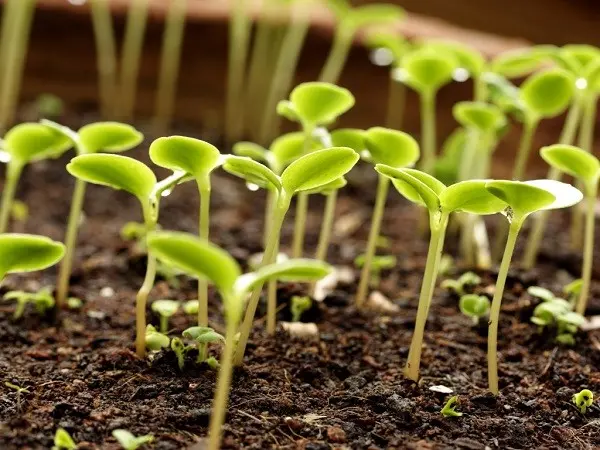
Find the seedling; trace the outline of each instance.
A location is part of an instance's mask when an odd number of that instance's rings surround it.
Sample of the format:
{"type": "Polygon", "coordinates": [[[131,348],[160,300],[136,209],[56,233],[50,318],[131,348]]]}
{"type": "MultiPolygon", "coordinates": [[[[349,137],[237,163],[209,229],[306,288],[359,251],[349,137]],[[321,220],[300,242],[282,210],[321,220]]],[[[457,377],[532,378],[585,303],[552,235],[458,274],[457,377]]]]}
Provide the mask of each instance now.
{"type": "MultiPolygon", "coordinates": [[[[172,136],[157,139],[151,145],[149,150],[151,160],[156,164],[176,172],[181,171],[193,176],[196,181],[200,198],[199,225],[199,236],[204,239],[209,239],[210,217],[210,197],[211,189],[210,176],[213,170],[223,162],[219,150],[208,142],[182,136],[172,136]]],[[[208,294],[206,282],[200,281],[198,287],[199,310],[198,315],[198,326],[208,326],[208,294]]]]}
{"type": "MultiPolygon", "coordinates": [[[[140,203],[145,225],[148,230],[156,229],[159,213],[159,203],[163,192],[169,191],[176,185],[186,179],[187,174],[181,171],[175,172],[170,176],[159,182],[150,168],[136,160],[125,156],[110,154],[83,154],[72,159],[67,166],[67,170],[78,179],[88,182],[126,191],[134,195],[140,203]]],[[[149,251],[145,279],[136,297],[136,351],[139,357],[144,357],[145,353],[146,307],[148,296],[154,284],[156,272],[156,259],[149,251]]]]}
{"type": "Polygon", "coordinates": [[[45,315],[47,311],[51,310],[55,306],[55,301],[51,291],[49,288],[44,288],[37,292],[33,293],[22,291],[9,291],[4,296],[4,300],[16,300],[17,305],[13,314],[13,319],[16,320],[22,317],[23,314],[28,303],[32,303],[34,306],[37,313],[41,316],[45,315]]]}
{"type": "Polygon", "coordinates": [[[532,213],[543,210],[565,208],[578,203],[584,197],[579,190],[570,185],[552,180],[537,180],[524,182],[500,180],[487,182],[485,187],[489,192],[503,201],[508,205],[503,213],[509,222],[509,233],[498,275],[491,307],[489,324],[488,341],[488,371],[489,389],[495,395],[499,394],[497,368],[497,336],[500,308],[506,280],[518,234],[526,218],[532,213]]]}
{"type": "MultiPolygon", "coordinates": [[[[138,145],[143,139],[143,135],[131,126],[115,122],[101,122],[89,124],[81,128],[76,132],[66,127],[44,119],[43,124],[58,132],[74,146],[77,155],[84,155],[102,152],[118,153],[128,150],[138,145]]],[[[69,280],[71,273],[73,260],[85,194],[86,184],[85,180],[77,179],[73,193],[67,227],[65,235],[66,255],[60,267],[58,276],[56,301],[59,308],[63,307],[67,299],[69,288],[69,280]]]]}
{"type": "Polygon", "coordinates": [[[76,450],[77,446],[73,439],[67,431],[62,428],[57,428],[54,438],[54,445],[51,450],[76,450]]]}
{"type": "Polygon", "coordinates": [[[6,231],[11,212],[17,185],[24,167],[29,163],[51,158],[57,158],[70,147],[70,142],[59,133],[48,127],[37,123],[24,123],[14,127],[7,132],[2,143],[2,149],[9,157],[6,170],[6,178],[2,194],[2,202],[0,208],[0,234],[6,231]]]}
{"type": "Polygon", "coordinates": [[[185,314],[190,315],[196,315],[198,314],[199,306],[199,301],[197,300],[188,300],[190,301],[186,301],[183,305],[182,308],[185,314]]]}
{"type": "Polygon", "coordinates": [[[460,297],[461,297],[467,293],[467,288],[475,286],[481,283],[481,279],[478,275],[471,271],[463,273],[457,280],[451,279],[447,279],[441,282],[441,287],[452,291],[460,297]]]}
{"type": "Polygon", "coordinates": [[[520,48],[503,52],[493,59],[490,65],[491,72],[498,74],[510,79],[521,78],[531,74],[541,68],[544,63],[553,56],[558,49],[557,47],[545,45],[520,48]]]}
{"type": "Polygon", "coordinates": [[[549,290],[545,288],[537,286],[531,286],[527,288],[527,293],[532,296],[540,299],[544,301],[551,301],[555,299],[556,298],[554,294],[549,290]]]}
{"type": "Polygon", "coordinates": [[[485,296],[474,294],[461,295],[459,302],[459,308],[462,313],[472,319],[474,325],[478,325],[481,318],[486,316],[488,314],[490,307],[490,300],[485,296]]]}
{"type": "MultiPolygon", "coordinates": [[[[393,168],[411,167],[418,159],[420,154],[417,142],[407,133],[378,127],[374,127],[363,133],[365,149],[361,156],[374,164],[384,164],[393,168]]],[[[366,300],[373,258],[375,254],[377,242],[380,232],[390,181],[388,177],[379,172],[377,190],[374,208],[371,221],[367,247],[365,251],[365,260],[362,270],[355,301],[358,308],[362,307],[366,300]]]]}
{"type": "Polygon", "coordinates": [[[579,328],[585,321],[584,317],[577,313],[572,311],[572,305],[564,299],[555,298],[540,303],[535,309],[530,321],[541,328],[552,327],[556,328],[556,341],[563,344],[571,346],[575,344],[574,336],[579,328]]]}
{"type": "Polygon", "coordinates": [[[579,298],[577,302],[576,311],[583,316],[587,305],[592,274],[595,222],[595,208],[598,189],[598,182],[600,178],[600,162],[594,155],[574,146],[557,145],[542,148],[540,153],[543,159],[551,165],[561,171],[573,176],[582,183],[586,205],[586,223],[583,255],[582,282],[579,298]]]}
{"type": "MultiPolygon", "coordinates": [[[[209,431],[209,450],[216,450],[220,447],[222,428],[225,417],[227,401],[229,393],[235,350],[237,358],[242,362],[246,344],[243,337],[250,333],[243,324],[240,330],[241,336],[236,349],[235,341],[239,323],[242,316],[246,296],[252,291],[262,286],[264,282],[273,279],[279,279],[301,281],[320,279],[331,271],[331,267],[323,262],[304,260],[290,260],[284,263],[266,265],[256,271],[243,275],[237,262],[224,250],[206,241],[185,233],[156,231],[148,236],[148,244],[150,251],[158,257],[194,276],[206,278],[213,282],[220,294],[223,302],[226,328],[225,337],[225,347],[222,353],[209,431]]],[[[289,188],[293,182],[286,176],[283,183],[289,188]]],[[[251,309],[251,303],[246,308],[251,309]]],[[[280,226],[272,228],[278,230],[280,226]]]]}
{"type": "Polygon", "coordinates": [[[570,303],[574,305],[581,294],[581,291],[583,283],[583,279],[577,279],[569,283],[563,288],[563,292],[567,297],[570,303]]]}
{"type": "Polygon", "coordinates": [[[63,100],[59,97],[55,95],[51,94],[42,94],[37,97],[35,103],[35,107],[37,111],[39,118],[56,119],[63,115],[64,111],[64,104],[63,100]]]}
{"type": "Polygon", "coordinates": [[[312,307],[312,299],[308,296],[292,296],[290,302],[290,310],[292,317],[292,322],[298,322],[301,320],[301,316],[312,307]]]}
{"type": "MultiPolygon", "coordinates": [[[[359,157],[351,148],[333,147],[306,154],[293,162],[279,176],[265,166],[248,158],[233,156],[226,159],[223,166],[224,170],[262,188],[269,189],[274,197],[271,217],[267,218],[270,223],[269,228],[270,232],[268,241],[263,255],[262,264],[267,264],[275,262],[278,252],[281,227],[293,196],[299,193],[320,187],[339,179],[355,165],[359,157]]],[[[260,296],[262,284],[254,290],[249,302],[241,332],[241,348],[245,348],[260,296]]],[[[276,285],[273,281],[269,287],[267,307],[267,332],[274,333],[276,324],[276,285]]]]}
{"type": "Polygon", "coordinates": [[[593,405],[594,399],[593,392],[588,389],[584,389],[578,393],[573,395],[572,401],[579,409],[582,414],[586,413],[587,409],[593,405]]]}
{"type": "Polygon", "coordinates": [[[381,174],[392,179],[395,187],[404,197],[413,202],[426,207],[429,213],[430,241],[425,270],[420,294],[415,327],[405,371],[407,377],[415,381],[419,380],[419,374],[422,344],[425,326],[439,269],[439,262],[442,254],[448,219],[451,213],[458,212],[464,212],[481,215],[494,214],[504,209],[506,204],[486,191],[486,180],[472,180],[460,182],[448,187],[430,175],[414,169],[398,169],[378,163],[376,170],[381,174]]]}
{"type": "Polygon", "coordinates": [[[121,447],[125,450],[136,450],[145,444],[153,442],[154,438],[151,434],[140,436],[135,436],[130,432],[126,430],[122,429],[114,429],[111,434],[118,441],[121,447]]]}
{"type": "MultiPolygon", "coordinates": [[[[377,255],[372,258],[369,285],[372,288],[376,288],[379,284],[381,279],[380,275],[382,270],[387,270],[391,269],[395,267],[397,263],[396,257],[392,255],[378,256],[377,255]]],[[[363,254],[356,257],[354,261],[354,265],[358,268],[362,268],[365,264],[366,256],[363,254]]]]}
{"type": "Polygon", "coordinates": [[[160,318],[160,332],[166,334],[168,331],[168,324],[169,318],[177,312],[179,308],[179,302],[172,300],[163,299],[161,300],[156,300],[152,303],[151,307],[152,311],[158,314],[160,318]]]}
{"type": "Polygon", "coordinates": [[[22,400],[21,398],[23,394],[29,394],[31,393],[27,388],[21,387],[12,383],[8,382],[4,382],[5,386],[16,391],[16,395],[17,411],[21,413],[22,407],[22,400]]]}
{"type": "Polygon", "coordinates": [[[170,343],[170,339],[167,335],[159,332],[153,325],[149,324],[146,326],[145,337],[145,344],[148,349],[152,351],[158,351],[163,348],[168,348],[170,343]]]}
{"type": "Polygon", "coordinates": [[[183,337],[193,340],[197,344],[198,352],[197,363],[202,363],[207,360],[208,345],[212,343],[225,342],[225,337],[213,330],[212,328],[208,327],[194,326],[183,331],[183,337]]]}
{"type": "Polygon", "coordinates": [[[182,371],[184,367],[185,363],[185,356],[190,347],[185,345],[181,339],[176,337],[171,340],[170,346],[171,350],[175,353],[179,370],[182,371]]]}
{"type": "Polygon", "coordinates": [[[65,248],[63,244],[42,236],[12,233],[0,234],[0,283],[8,273],[28,272],[42,270],[56,264],[64,256],[65,248]]]}
{"type": "Polygon", "coordinates": [[[464,414],[455,410],[458,406],[458,396],[451,396],[442,408],[441,413],[444,417],[459,417],[464,414]]]}

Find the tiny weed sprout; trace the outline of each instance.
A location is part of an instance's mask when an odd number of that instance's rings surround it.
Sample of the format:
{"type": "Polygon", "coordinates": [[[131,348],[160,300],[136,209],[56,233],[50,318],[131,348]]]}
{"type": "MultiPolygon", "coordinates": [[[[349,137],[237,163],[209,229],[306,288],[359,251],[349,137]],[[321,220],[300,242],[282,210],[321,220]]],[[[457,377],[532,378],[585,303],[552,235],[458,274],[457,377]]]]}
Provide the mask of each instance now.
{"type": "Polygon", "coordinates": [[[183,371],[185,363],[185,356],[190,347],[186,346],[180,338],[176,337],[171,340],[170,345],[171,350],[175,353],[179,370],[183,371]]]}
{"type": "Polygon", "coordinates": [[[503,213],[509,222],[509,232],[496,283],[490,314],[488,338],[488,378],[490,391],[495,395],[499,394],[497,364],[497,337],[500,308],[507,276],[518,235],[525,220],[531,213],[547,209],[557,209],[570,207],[580,202],[583,196],[579,190],[570,185],[552,180],[537,180],[524,182],[499,180],[486,182],[485,188],[492,194],[506,203],[507,207],[503,213]]]}
{"type": "Polygon", "coordinates": [[[156,300],[152,303],[151,307],[152,311],[158,314],[160,318],[160,333],[168,333],[168,324],[169,318],[175,314],[178,310],[180,305],[178,301],[165,299],[156,300]]]}
{"type": "MultiPolygon", "coordinates": [[[[172,136],[157,139],[150,146],[150,158],[156,164],[176,172],[181,171],[193,176],[196,181],[200,198],[199,227],[199,237],[209,239],[210,211],[210,199],[211,187],[210,178],[211,172],[221,164],[221,155],[217,148],[207,142],[182,136],[172,136]]],[[[200,281],[198,288],[199,309],[198,314],[198,324],[205,327],[208,323],[208,295],[206,283],[200,281]]]]}
{"type": "Polygon", "coordinates": [[[9,233],[5,234],[0,234],[0,283],[8,273],[28,272],[42,270],[51,266],[59,262],[64,255],[65,249],[63,244],[52,240],[46,237],[26,234],[9,233]]]}
{"type": "Polygon", "coordinates": [[[163,348],[168,348],[170,343],[170,339],[167,335],[160,332],[152,325],[148,324],[145,331],[145,344],[148,349],[152,351],[158,351],[163,348]]]}
{"type": "Polygon", "coordinates": [[[452,291],[459,296],[463,296],[467,293],[466,288],[473,287],[481,283],[481,279],[478,275],[471,271],[463,273],[458,279],[447,279],[441,282],[441,287],[452,291]]]}
{"type": "Polygon", "coordinates": [[[21,412],[22,408],[22,398],[23,394],[29,394],[31,393],[28,389],[14,384],[7,381],[3,384],[7,387],[16,391],[16,408],[18,412],[21,412]]]}
{"type": "Polygon", "coordinates": [[[111,434],[117,440],[121,447],[125,450],[136,450],[142,446],[146,444],[151,443],[154,439],[153,435],[150,434],[141,436],[135,436],[130,432],[126,430],[122,429],[114,429],[111,434]]]}
{"type": "Polygon", "coordinates": [[[67,431],[62,428],[58,428],[55,433],[52,450],[76,450],[77,446],[73,439],[67,431]]]}
{"type": "MultiPolygon", "coordinates": [[[[304,260],[290,260],[286,262],[265,265],[256,271],[243,275],[237,262],[224,250],[204,240],[185,233],[155,231],[148,236],[148,245],[151,252],[191,275],[208,279],[213,282],[220,294],[224,305],[224,313],[226,329],[224,350],[222,354],[209,431],[209,450],[216,450],[220,447],[222,429],[226,412],[226,407],[229,394],[235,351],[236,359],[243,360],[249,330],[243,324],[240,330],[241,336],[235,349],[235,342],[239,324],[242,317],[246,296],[254,289],[259,291],[264,282],[273,279],[280,279],[294,281],[311,281],[321,278],[331,272],[331,267],[323,262],[304,260]]],[[[301,183],[284,177],[284,183],[288,189],[301,183]]],[[[253,306],[248,303],[247,310],[253,306]]],[[[279,225],[273,229],[279,229],[279,225]]]]}
{"type": "Polygon", "coordinates": [[[188,300],[190,301],[186,301],[183,305],[182,308],[185,314],[190,315],[196,315],[198,314],[199,306],[199,301],[197,300],[188,300]]]}
{"type": "Polygon", "coordinates": [[[553,293],[549,290],[545,288],[538,286],[531,286],[527,288],[527,293],[532,296],[540,299],[544,301],[552,301],[555,297],[553,293]]]}
{"type": "MultiPolygon", "coordinates": [[[[365,150],[362,154],[363,158],[374,164],[384,164],[393,168],[411,167],[418,160],[420,155],[418,143],[407,133],[378,127],[374,127],[363,133],[365,150]]],[[[371,273],[372,261],[376,251],[377,241],[379,237],[390,181],[388,177],[379,172],[375,204],[372,216],[364,263],[355,300],[357,307],[362,307],[366,301],[371,273]]]]}
{"type": "Polygon", "coordinates": [[[381,174],[391,179],[396,189],[409,200],[415,203],[426,207],[429,213],[430,239],[426,265],[420,293],[415,327],[405,371],[408,378],[418,382],[419,377],[421,354],[424,331],[438,273],[448,221],[450,214],[456,212],[464,212],[481,215],[494,214],[503,210],[507,204],[486,191],[486,180],[470,180],[460,182],[448,187],[430,175],[414,169],[398,169],[382,164],[378,164],[375,169],[381,174]]]}
{"type": "Polygon", "coordinates": [[[69,140],[51,128],[37,123],[24,123],[14,127],[7,132],[2,143],[2,149],[9,157],[6,170],[6,178],[2,194],[2,199],[0,207],[0,234],[6,231],[11,213],[17,185],[24,167],[29,163],[50,158],[57,158],[71,146],[69,140]]]}
{"type": "Polygon", "coordinates": [[[564,145],[553,145],[542,149],[540,153],[543,159],[553,167],[576,178],[583,186],[586,208],[586,219],[583,256],[582,283],[576,309],[579,314],[585,314],[589,293],[592,273],[594,242],[596,197],[598,192],[598,182],[600,178],[600,161],[593,155],[577,147],[564,145]]]}
{"type": "Polygon", "coordinates": [[[490,307],[490,300],[486,296],[474,294],[461,295],[459,302],[459,308],[462,313],[472,319],[474,325],[477,325],[482,317],[484,317],[488,314],[490,307]]]}
{"type": "MultiPolygon", "coordinates": [[[[139,200],[145,225],[148,230],[154,230],[157,226],[159,211],[159,203],[163,192],[170,190],[176,185],[186,179],[187,174],[182,171],[175,172],[170,176],[159,182],[150,168],[136,160],[125,156],[110,154],[85,154],[73,158],[67,166],[67,170],[75,177],[86,182],[107,186],[114,189],[127,191],[133,195],[139,200]]],[[[145,357],[145,331],[146,327],[145,318],[147,298],[153,287],[156,274],[156,258],[149,252],[145,278],[136,297],[136,351],[139,357],[145,357]]]]}
{"type": "Polygon", "coordinates": [[[572,401],[579,409],[582,414],[586,413],[587,409],[593,405],[594,399],[593,392],[588,389],[584,389],[578,393],[573,395],[572,401]]]}
{"type": "Polygon", "coordinates": [[[197,363],[201,363],[206,362],[208,350],[208,345],[212,343],[225,342],[225,337],[214,331],[211,327],[194,326],[183,331],[183,337],[192,340],[197,344],[198,352],[197,363]]]}
{"type": "Polygon", "coordinates": [[[4,296],[4,300],[14,300],[17,304],[17,305],[13,314],[13,319],[16,320],[23,316],[27,304],[29,303],[33,304],[36,311],[41,316],[45,315],[47,311],[51,310],[55,305],[55,300],[50,289],[48,288],[44,288],[37,292],[33,293],[22,291],[9,291],[4,296]]]}
{"type": "Polygon", "coordinates": [[[458,396],[451,396],[445,404],[440,412],[445,417],[459,417],[464,414],[455,410],[459,404],[458,400],[458,396]]]}
{"type": "Polygon", "coordinates": [[[290,302],[290,310],[292,317],[292,322],[300,322],[302,315],[312,307],[312,299],[308,296],[292,296],[290,302]]]}
{"type": "MultiPolygon", "coordinates": [[[[370,278],[369,284],[371,288],[376,288],[379,284],[381,279],[380,275],[383,270],[388,270],[393,268],[397,265],[397,260],[395,256],[391,255],[385,255],[383,256],[375,256],[372,258],[370,278]]],[[[356,257],[354,261],[354,265],[359,268],[361,268],[365,265],[366,256],[363,254],[356,257]]]]}

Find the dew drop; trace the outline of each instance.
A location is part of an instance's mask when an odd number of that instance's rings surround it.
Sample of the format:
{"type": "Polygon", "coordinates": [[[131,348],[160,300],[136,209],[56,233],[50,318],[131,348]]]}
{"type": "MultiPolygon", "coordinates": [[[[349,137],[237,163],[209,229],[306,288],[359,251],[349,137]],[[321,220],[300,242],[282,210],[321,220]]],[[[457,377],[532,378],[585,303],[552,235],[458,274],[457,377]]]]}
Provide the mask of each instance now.
{"type": "Polygon", "coordinates": [[[582,78],[578,78],[575,83],[576,88],[580,90],[583,90],[587,88],[588,84],[586,79],[582,78]]]}
{"type": "Polygon", "coordinates": [[[469,77],[469,71],[464,68],[460,67],[456,69],[455,69],[453,73],[453,79],[458,82],[465,82],[469,77]]]}
{"type": "Polygon", "coordinates": [[[382,47],[376,49],[371,52],[369,56],[372,63],[378,66],[388,66],[392,64],[394,59],[392,52],[386,48],[382,47]]]}
{"type": "Polygon", "coordinates": [[[247,183],[246,185],[248,189],[248,190],[253,191],[258,191],[259,187],[258,185],[251,183],[247,183]]]}

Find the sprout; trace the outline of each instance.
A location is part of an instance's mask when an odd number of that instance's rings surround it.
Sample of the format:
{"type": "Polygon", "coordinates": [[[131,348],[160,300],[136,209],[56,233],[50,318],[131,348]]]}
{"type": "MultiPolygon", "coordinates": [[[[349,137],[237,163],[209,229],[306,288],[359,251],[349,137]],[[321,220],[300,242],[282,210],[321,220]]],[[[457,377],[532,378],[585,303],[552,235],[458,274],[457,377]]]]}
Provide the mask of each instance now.
{"type": "Polygon", "coordinates": [[[211,327],[195,326],[184,330],[183,334],[184,337],[195,341],[198,347],[198,352],[197,363],[202,363],[206,361],[207,357],[208,345],[212,343],[225,342],[225,337],[214,331],[211,327]]]}
{"type": "Polygon", "coordinates": [[[16,189],[21,174],[25,166],[31,162],[58,157],[70,147],[70,142],[59,133],[49,127],[35,123],[24,123],[14,127],[7,132],[2,143],[2,149],[9,155],[6,171],[6,178],[2,194],[2,202],[0,208],[0,234],[6,231],[11,212],[16,189]]]}
{"type": "MultiPolygon", "coordinates": [[[[369,286],[375,288],[379,285],[380,281],[380,275],[381,271],[391,269],[395,267],[397,263],[396,257],[392,255],[379,256],[375,255],[372,259],[369,286]]],[[[365,254],[361,254],[355,258],[354,265],[358,268],[364,267],[366,256],[365,254]]]]}
{"type": "Polygon", "coordinates": [[[578,203],[583,197],[580,191],[567,184],[551,180],[537,180],[524,182],[502,181],[488,181],[485,188],[492,194],[505,202],[508,206],[504,213],[509,223],[509,231],[504,253],[498,275],[491,307],[488,337],[488,371],[489,389],[495,395],[499,393],[497,367],[497,336],[500,308],[506,280],[518,234],[526,218],[532,213],[543,210],[565,208],[578,203]]]}
{"type": "Polygon", "coordinates": [[[16,300],[17,305],[13,314],[13,319],[16,320],[23,316],[27,303],[32,303],[34,306],[37,313],[42,316],[44,315],[55,306],[55,301],[51,291],[49,288],[45,288],[35,293],[30,293],[23,291],[9,291],[4,296],[4,300],[16,300]]]}
{"type": "MultiPolygon", "coordinates": [[[[375,164],[383,164],[394,168],[411,167],[418,159],[420,154],[417,142],[407,133],[378,127],[374,127],[364,132],[364,144],[366,149],[362,157],[375,164]]],[[[367,247],[365,251],[365,261],[363,266],[355,300],[357,307],[362,307],[366,301],[373,258],[375,254],[377,241],[379,237],[390,180],[385,174],[379,173],[376,197],[371,221],[367,247]]]]}
{"type": "Polygon", "coordinates": [[[540,299],[544,301],[551,301],[555,299],[556,298],[552,292],[545,288],[537,286],[531,286],[527,288],[527,293],[532,296],[540,299]]]}
{"type": "MultiPolygon", "coordinates": [[[[206,241],[185,233],[156,231],[148,235],[149,250],[159,258],[167,261],[194,276],[206,278],[213,282],[220,294],[223,302],[226,328],[225,337],[225,347],[222,354],[209,432],[209,449],[214,450],[219,448],[229,392],[235,351],[236,360],[243,361],[249,330],[244,323],[239,331],[241,336],[235,349],[235,341],[239,323],[242,317],[246,297],[253,289],[259,292],[264,282],[273,279],[295,280],[296,281],[320,279],[331,271],[331,267],[323,262],[304,260],[290,260],[284,263],[265,265],[256,271],[242,275],[239,265],[229,254],[220,248],[206,241]]],[[[301,183],[299,179],[282,176],[283,183],[288,189],[301,183]]],[[[250,300],[247,311],[257,306],[250,300]]],[[[272,229],[279,230],[280,222],[272,229]]],[[[255,315],[253,309],[250,317],[255,315]]]]}
{"type": "Polygon", "coordinates": [[[171,350],[175,353],[178,365],[179,370],[182,371],[184,367],[185,363],[185,356],[190,347],[186,346],[181,339],[176,337],[171,340],[170,346],[171,350]]]}
{"type": "Polygon", "coordinates": [[[189,300],[183,304],[182,308],[185,314],[190,315],[197,315],[199,310],[199,301],[197,300],[189,300]]]}
{"type": "Polygon", "coordinates": [[[588,389],[583,389],[578,393],[573,395],[572,401],[579,409],[582,414],[586,413],[587,409],[593,405],[594,399],[593,392],[588,389]]]}
{"type": "Polygon", "coordinates": [[[567,297],[569,299],[570,303],[575,304],[577,298],[580,296],[583,283],[583,279],[576,279],[563,287],[563,292],[567,297]]]}
{"type": "MultiPolygon", "coordinates": [[[[181,171],[175,172],[170,176],[159,182],[150,168],[136,160],[125,156],[110,154],[83,154],[72,159],[66,168],[72,175],[81,180],[110,187],[114,189],[127,191],[136,197],[140,203],[145,226],[150,231],[157,227],[159,212],[159,205],[162,192],[172,189],[176,185],[186,179],[187,174],[181,171]]],[[[156,273],[156,258],[149,252],[145,278],[136,297],[136,351],[139,357],[145,357],[145,331],[146,327],[145,318],[146,305],[148,296],[153,287],[156,273]]]]}
{"type": "MultiPolygon", "coordinates": [[[[176,172],[181,171],[193,176],[196,181],[200,198],[199,227],[199,236],[204,239],[209,239],[210,211],[210,197],[211,189],[210,176],[213,170],[221,164],[221,156],[219,150],[207,142],[182,136],[174,136],[156,139],[151,145],[149,151],[151,160],[156,164],[176,172]]],[[[206,282],[200,281],[198,287],[198,297],[199,301],[198,324],[205,327],[208,323],[208,294],[206,282]]]]}
{"type": "Polygon", "coordinates": [[[415,381],[419,380],[419,374],[423,335],[437,277],[449,215],[454,212],[465,212],[482,215],[497,213],[505,208],[506,204],[489,193],[486,188],[486,180],[470,180],[460,182],[448,187],[430,175],[414,169],[396,169],[383,164],[378,164],[375,169],[384,176],[391,178],[397,190],[410,201],[426,207],[429,213],[430,241],[425,270],[420,294],[415,327],[405,371],[407,377],[415,381]]]}
{"type": "Polygon", "coordinates": [[[584,316],[572,311],[573,305],[564,299],[555,297],[550,291],[535,286],[528,289],[528,293],[544,300],[534,310],[531,322],[541,327],[556,327],[556,341],[566,345],[574,345],[575,341],[574,336],[578,329],[585,321],[584,316]]]}
{"type": "Polygon", "coordinates": [[[169,318],[175,314],[178,310],[180,305],[178,301],[164,299],[160,300],[156,300],[152,303],[151,308],[153,312],[157,313],[160,317],[160,332],[166,334],[168,331],[168,322],[169,318]]]}
{"type": "Polygon", "coordinates": [[[485,296],[472,294],[461,295],[459,302],[459,310],[465,315],[472,318],[474,325],[478,324],[480,319],[488,314],[490,307],[490,300],[485,296]]]}
{"type": "Polygon", "coordinates": [[[62,428],[58,428],[55,433],[52,450],[76,450],[77,446],[73,439],[70,435],[66,430],[62,428]]]}
{"type": "Polygon", "coordinates": [[[312,307],[312,299],[308,296],[291,296],[290,310],[292,315],[292,322],[298,322],[301,320],[301,316],[312,307]]]}
{"type": "Polygon", "coordinates": [[[145,332],[145,344],[148,349],[152,351],[157,351],[163,348],[169,347],[170,341],[169,337],[165,334],[158,331],[156,329],[152,324],[147,324],[145,332]]]}
{"type": "Polygon", "coordinates": [[[26,234],[8,233],[4,234],[0,234],[0,283],[7,274],[11,273],[36,271],[45,269],[57,263],[64,256],[65,248],[63,244],[52,240],[46,237],[26,234]]]}
{"type": "Polygon", "coordinates": [[[463,274],[456,280],[450,279],[446,279],[441,283],[441,287],[452,291],[459,296],[462,296],[466,294],[466,287],[475,286],[481,283],[481,279],[478,275],[473,272],[468,271],[463,274]]]}
{"type": "Polygon", "coordinates": [[[55,95],[51,94],[42,94],[37,97],[35,103],[35,107],[40,118],[56,118],[62,116],[64,111],[64,104],[63,100],[59,97],[55,95]]]}
{"type": "MultiPolygon", "coordinates": [[[[350,148],[334,147],[313,152],[303,156],[290,164],[279,176],[265,166],[248,158],[233,156],[227,158],[223,165],[224,170],[242,178],[246,181],[270,190],[274,197],[271,217],[267,218],[271,225],[269,226],[270,234],[263,256],[262,264],[274,263],[278,253],[279,239],[282,223],[290,205],[291,200],[294,195],[326,185],[340,178],[354,166],[359,158],[357,154],[350,148]]],[[[255,289],[249,302],[242,328],[240,341],[245,348],[260,296],[262,284],[255,289]]],[[[276,318],[276,285],[273,281],[269,287],[268,300],[267,331],[272,334],[275,330],[276,318]]]]}
{"type": "Polygon", "coordinates": [[[448,400],[443,407],[440,413],[445,417],[460,417],[464,413],[456,411],[456,407],[458,407],[458,396],[451,396],[448,400]]]}
{"type": "Polygon", "coordinates": [[[533,46],[531,47],[521,48],[508,51],[501,53],[491,62],[490,66],[491,72],[495,73],[507,78],[520,78],[528,75],[536,71],[544,64],[545,60],[549,59],[558,49],[552,46],[533,46]]]}
{"type": "Polygon", "coordinates": [[[121,447],[125,450],[135,450],[144,445],[148,443],[151,443],[154,439],[153,435],[150,434],[141,436],[135,436],[130,432],[126,430],[122,429],[114,429],[111,434],[118,441],[121,447]]]}

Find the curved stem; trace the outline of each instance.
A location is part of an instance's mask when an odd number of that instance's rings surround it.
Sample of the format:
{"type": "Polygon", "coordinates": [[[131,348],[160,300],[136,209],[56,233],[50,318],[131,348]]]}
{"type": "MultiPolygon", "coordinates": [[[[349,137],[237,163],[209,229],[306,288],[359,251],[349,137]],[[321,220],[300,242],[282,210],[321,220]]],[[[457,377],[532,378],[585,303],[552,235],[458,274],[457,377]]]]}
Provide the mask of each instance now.
{"type": "Polygon", "coordinates": [[[524,176],[532,145],[532,141],[539,121],[535,119],[533,120],[526,120],[524,123],[516,159],[515,166],[514,164],[512,179],[515,180],[521,180],[524,176]]]}
{"type": "Polygon", "coordinates": [[[319,81],[337,84],[351,47],[354,31],[343,27],[344,26],[338,26],[335,34],[333,43],[327,59],[318,78],[319,81]]]}
{"type": "Polygon", "coordinates": [[[149,251],[146,273],[143,284],[142,285],[136,296],[136,353],[141,358],[145,358],[145,340],[146,318],[146,308],[148,296],[152,289],[154,284],[156,272],[156,259],[149,251]]]}
{"type": "Polygon", "coordinates": [[[66,248],[65,255],[61,262],[58,276],[56,302],[58,308],[64,307],[69,291],[69,280],[71,273],[74,254],[78,233],[78,229],[85,196],[86,187],[87,183],[81,179],[77,178],[75,183],[65,238],[65,244],[66,248]]]}
{"type": "Polygon", "coordinates": [[[292,258],[298,258],[302,257],[303,251],[306,222],[308,207],[308,193],[301,192],[297,195],[296,202],[296,211],[294,227],[292,258]]]}
{"type": "Polygon", "coordinates": [[[427,173],[431,174],[434,168],[436,159],[436,118],[435,109],[436,95],[435,91],[430,93],[424,93],[420,95],[421,105],[421,139],[422,157],[420,161],[421,170],[427,173]]]}
{"type": "Polygon", "coordinates": [[[583,256],[582,277],[582,283],[580,295],[577,303],[576,312],[584,316],[588,299],[591,280],[593,261],[594,238],[595,228],[595,214],[596,194],[597,188],[592,190],[591,196],[589,193],[586,200],[587,205],[585,231],[584,252],[583,256]]]}
{"type": "MultiPolygon", "coordinates": [[[[199,227],[199,237],[206,240],[209,240],[210,218],[210,199],[211,191],[210,187],[202,187],[202,185],[207,183],[198,183],[200,202],[199,227]]],[[[208,282],[204,279],[198,279],[198,299],[199,303],[198,314],[198,326],[208,326],[208,282]]]]}
{"type": "Polygon", "coordinates": [[[489,389],[494,395],[498,395],[499,391],[498,380],[497,357],[497,338],[500,309],[507,276],[515,246],[519,231],[522,224],[522,219],[518,220],[514,217],[512,223],[510,224],[508,238],[506,244],[495,287],[494,295],[490,309],[488,339],[488,377],[489,389]]]}
{"type": "Polygon", "coordinates": [[[374,207],[364,262],[361,272],[361,276],[355,300],[355,304],[359,308],[363,307],[366,300],[371,272],[372,261],[375,254],[377,241],[379,237],[389,185],[390,179],[378,173],[378,184],[375,205],[374,207]]]}
{"type": "Polygon", "coordinates": [[[6,178],[2,194],[2,198],[0,208],[0,233],[6,232],[11,213],[16,189],[23,167],[21,164],[13,163],[9,162],[6,169],[6,178]]]}
{"type": "Polygon", "coordinates": [[[116,47],[111,14],[107,0],[91,0],[90,5],[97,52],[97,63],[99,75],[100,104],[102,113],[105,118],[109,118],[113,116],[114,112],[114,103],[116,99],[116,74],[117,70],[116,53],[116,47]]]}

